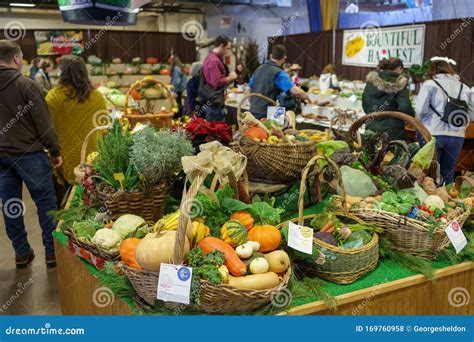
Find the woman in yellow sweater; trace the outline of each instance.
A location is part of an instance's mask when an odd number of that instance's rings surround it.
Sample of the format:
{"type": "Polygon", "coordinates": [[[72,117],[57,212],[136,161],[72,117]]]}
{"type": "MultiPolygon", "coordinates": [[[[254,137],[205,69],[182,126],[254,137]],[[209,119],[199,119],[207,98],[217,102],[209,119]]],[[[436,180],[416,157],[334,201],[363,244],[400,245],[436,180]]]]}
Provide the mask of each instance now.
{"type": "MultiPolygon", "coordinates": [[[[80,162],[80,153],[83,141],[88,132],[98,125],[98,118],[107,114],[106,103],[104,97],[98,90],[94,89],[89,79],[85,63],[82,58],[72,55],[68,55],[61,58],[59,65],[60,78],[57,86],[50,90],[46,98],[50,111],[52,117],[52,121],[58,136],[63,157],[62,174],[65,180],[69,183],[75,183],[74,169],[80,162]]],[[[91,139],[88,148],[88,153],[95,150],[95,140],[91,139]]]]}

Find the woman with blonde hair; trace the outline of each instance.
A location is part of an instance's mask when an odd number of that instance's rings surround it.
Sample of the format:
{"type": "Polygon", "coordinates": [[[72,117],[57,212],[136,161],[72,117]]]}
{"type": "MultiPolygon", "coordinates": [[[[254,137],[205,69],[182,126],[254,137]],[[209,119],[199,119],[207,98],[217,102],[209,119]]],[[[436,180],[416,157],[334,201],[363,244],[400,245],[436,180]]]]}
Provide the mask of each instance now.
{"type": "MultiPolygon", "coordinates": [[[[89,78],[85,63],[81,57],[71,55],[67,55],[60,58],[59,69],[60,75],[59,80],[59,84],[52,89],[48,94],[46,98],[50,111],[53,124],[56,130],[59,140],[63,157],[62,175],[67,183],[71,183],[75,182],[74,169],[80,162],[80,153],[83,141],[88,132],[100,124],[101,120],[108,115],[105,99],[101,93],[93,87],[89,78]]],[[[95,140],[92,138],[88,146],[88,153],[95,150],[95,140]]]]}

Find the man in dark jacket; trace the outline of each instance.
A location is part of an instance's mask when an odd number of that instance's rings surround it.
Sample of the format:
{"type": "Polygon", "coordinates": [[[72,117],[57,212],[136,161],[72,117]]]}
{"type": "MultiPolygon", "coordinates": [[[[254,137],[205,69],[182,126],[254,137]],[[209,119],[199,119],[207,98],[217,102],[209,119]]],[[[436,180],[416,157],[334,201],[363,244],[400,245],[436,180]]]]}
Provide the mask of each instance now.
{"type": "MultiPolygon", "coordinates": [[[[415,113],[409,97],[408,83],[408,79],[401,74],[403,70],[403,64],[401,60],[397,58],[383,59],[379,64],[378,70],[369,72],[366,79],[366,86],[362,98],[362,103],[365,114],[387,111],[395,111],[404,113],[414,117],[415,113]]],[[[403,121],[393,118],[387,118],[385,119],[379,119],[369,123],[366,127],[369,130],[376,132],[386,132],[389,136],[391,140],[405,140],[407,139],[403,121]]]]}
{"type": "MultiPolygon", "coordinates": [[[[254,73],[249,83],[249,87],[253,93],[261,94],[275,101],[280,94],[288,92],[305,100],[309,101],[308,95],[299,87],[295,85],[287,73],[283,69],[282,67],[287,58],[286,53],[286,48],[282,45],[276,45],[272,48],[272,52],[268,61],[264,64],[258,67],[254,73]]],[[[267,113],[268,102],[255,97],[250,99],[250,112],[258,119],[266,117],[267,113]]]]}
{"type": "Polygon", "coordinates": [[[55,258],[52,234],[54,227],[54,221],[47,215],[48,211],[57,209],[56,199],[53,182],[52,171],[45,149],[49,151],[54,168],[60,167],[62,163],[58,140],[50,119],[48,108],[40,89],[35,82],[21,74],[23,56],[19,45],[13,42],[5,40],[0,40],[0,191],[3,207],[3,216],[8,236],[12,242],[16,257],[15,261],[18,268],[24,268],[34,257],[34,253],[28,242],[23,217],[26,208],[22,199],[22,184],[25,183],[37,207],[46,257],[46,263],[48,267],[55,267],[55,258]]]}

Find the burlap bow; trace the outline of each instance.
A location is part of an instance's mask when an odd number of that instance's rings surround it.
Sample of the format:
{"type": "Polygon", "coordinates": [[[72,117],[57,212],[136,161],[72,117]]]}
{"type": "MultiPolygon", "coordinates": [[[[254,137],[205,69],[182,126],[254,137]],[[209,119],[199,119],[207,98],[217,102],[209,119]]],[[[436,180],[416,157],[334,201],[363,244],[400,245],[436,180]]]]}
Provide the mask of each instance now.
{"type": "Polygon", "coordinates": [[[191,180],[198,174],[201,173],[209,174],[214,172],[221,177],[224,177],[232,171],[237,179],[243,174],[247,164],[247,157],[241,154],[234,152],[231,148],[224,146],[219,141],[214,141],[212,142],[200,145],[201,152],[194,156],[188,156],[182,157],[182,165],[184,171],[191,180]]]}

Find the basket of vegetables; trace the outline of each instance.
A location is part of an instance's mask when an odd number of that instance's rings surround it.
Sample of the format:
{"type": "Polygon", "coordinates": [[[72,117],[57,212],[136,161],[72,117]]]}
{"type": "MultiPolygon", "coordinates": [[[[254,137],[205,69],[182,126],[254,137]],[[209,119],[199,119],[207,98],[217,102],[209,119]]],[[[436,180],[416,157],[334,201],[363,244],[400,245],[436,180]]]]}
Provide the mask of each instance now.
{"type": "Polygon", "coordinates": [[[87,193],[93,193],[104,209],[111,212],[114,218],[123,214],[135,214],[142,217],[148,221],[155,221],[163,216],[164,203],[168,185],[177,172],[181,170],[181,157],[194,154],[194,150],[191,143],[184,132],[180,131],[173,132],[167,129],[158,131],[149,125],[133,134],[126,126],[122,127],[119,120],[114,120],[112,127],[107,127],[105,133],[99,137],[96,156],[89,164],[85,162],[88,139],[84,140],[81,153],[82,183],[87,193]]]}
{"type": "MultiPolygon", "coordinates": [[[[328,281],[340,284],[350,284],[366,274],[376,268],[379,257],[379,240],[377,234],[381,229],[360,219],[336,206],[328,206],[323,213],[304,216],[304,195],[306,188],[306,180],[311,168],[316,167],[316,178],[326,170],[332,172],[337,179],[341,196],[333,196],[338,201],[345,202],[345,194],[339,169],[333,161],[324,156],[313,157],[303,171],[300,189],[298,217],[290,221],[299,225],[313,229],[313,246],[311,255],[291,249],[296,264],[306,275],[315,275],[328,281]]],[[[278,225],[287,241],[288,239],[288,222],[278,225]]]]}
{"type": "Polygon", "coordinates": [[[156,128],[172,128],[172,120],[175,113],[175,103],[173,95],[170,89],[165,85],[149,76],[142,80],[138,80],[131,86],[126,95],[125,104],[125,116],[130,122],[133,128],[138,123],[143,123],[150,122],[156,128]],[[167,106],[170,110],[166,110],[167,106]]]}
{"type": "Polygon", "coordinates": [[[135,255],[138,267],[125,266],[125,273],[139,296],[149,306],[156,306],[156,295],[161,263],[185,264],[193,268],[189,308],[207,313],[224,314],[235,312],[248,312],[270,305],[272,297],[287,287],[291,274],[290,259],[283,250],[279,250],[281,235],[272,223],[279,219],[280,211],[263,202],[249,204],[239,200],[239,186],[233,170],[224,170],[215,164],[211,169],[203,170],[202,165],[210,165],[203,161],[204,155],[198,155],[187,164],[192,168],[183,167],[192,181],[182,199],[179,211],[163,218],[156,223],[154,232],[147,235],[137,246],[135,255]],[[203,187],[204,181],[211,171],[218,173],[226,185],[215,191],[203,187]]]}
{"type": "Polygon", "coordinates": [[[396,250],[434,260],[440,251],[449,246],[450,242],[444,230],[454,222],[461,228],[471,212],[470,203],[453,197],[444,186],[437,187],[432,177],[425,177],[417,181],[414,188],[398,190],[387,190],[377,197],[359,198],[352,203],[350,212],[368,222],[384,227],[383,237],[388,239],[396,250]]]}
{"type": "Polygon", "coordinates": [[[271,105],[275,105],[274,101],[258,94],[248,94],[242,98],[238,106],[237,119],[239,126],[239,133],[232,145],[233,149],[247,156],[248,162],[248,172],[250,180],[266,183],[287,183],[299,179],[302,170],[311,158],[315,155],[316,147],[316,141],[321,139],[322,135],[318,133],[310,136],[303,132],[301,133],[295,129],[295,122],[294,115],[287,111],[286,122],[289,126],[288,130],[282,125],[273,120],[258,120],[249,112],[241,113],[241,107],[244,101],[253,96],[268,101],[271,105]]]}
{"type": "MultiPolygon", "coordinates": [[[[420,134],[424,141],[428,143],[433,140],[430,133],[422,123],[417,119],[403,113],[386,111],[388,112],[379,112],[363,116],[354,122],[351,126],[347,134],[348,141],[357,141],[357,147],[362,147],[363,145],[358,131],[364,124],[369,123],[375,120],[392,119],[397,119],[403,121],[407,125],[412,127],[420,134]]],[[[436,178],[439,172],[438,171],[439,165],[436,157],[436,153],[434,152],[429,160],[426,160],[422,163],[412,163],[410,170],[407,171],[416,178],[421,176],[425,173],[434,178],[436,178]]],[[[374,146],[377,144],[372,141],[368,141],[367,144],[374,146]]],[[[373,167],[377,167],[379,165],[373,165],[373,167]]]]}
{"type": "MultiPolygon", "coordinates": [[[[80,221],[76,221],[63,229],[64,234],[67,236],[71,244],[90,253],[92,255],[107,261],[115,262],[120,260],[120,247],[122,240],[133,237],[137,237],[144,233],[149,229],[144,219],[138,216],[130,214],[126,214],[119,217],[116,221],[107,223],[97,222],[92,219],[87,219],[80,221]]],[[[80,256],[85,258],[90,259],[86,253],[80,253],[80,256]]]]}

